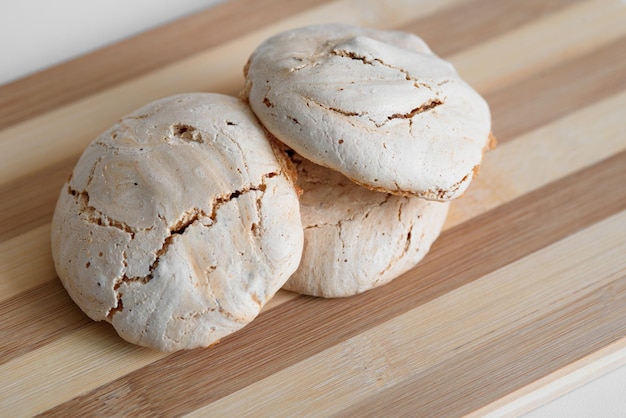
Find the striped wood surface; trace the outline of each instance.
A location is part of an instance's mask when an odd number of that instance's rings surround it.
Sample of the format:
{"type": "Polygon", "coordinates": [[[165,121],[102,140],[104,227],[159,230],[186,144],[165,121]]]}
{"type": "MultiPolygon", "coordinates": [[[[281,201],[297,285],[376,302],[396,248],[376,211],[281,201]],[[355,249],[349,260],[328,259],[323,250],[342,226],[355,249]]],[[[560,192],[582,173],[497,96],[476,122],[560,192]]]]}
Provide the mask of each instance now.
{"type": "Polygon", "coordinates": [[[0,416],[162,415],[167,416],[328,416],[518,414],[551,396],[626,361],[626,5],[621,0],[457,0],[349,1],[234,0],[0,88],[0,416]],[[50,220],[60,188],[86,144],[121,116],[153,99],[185,91],[210,91],[236,95],[242,85],[242,68],[251,50],[270,34],[299,25],[333,21],[404,30],[420,35],[490,102],[499,146],[487,154],[479,175],[463,198],[454,202],[444,231],[423,263],[387,286],[348,299],[326,300],[280,292],[252,324],[211,348],[167,355],[130,345],[119,338],[108,324],[91,322],[70,300],[56,277],[50,255],[50,220]]]}

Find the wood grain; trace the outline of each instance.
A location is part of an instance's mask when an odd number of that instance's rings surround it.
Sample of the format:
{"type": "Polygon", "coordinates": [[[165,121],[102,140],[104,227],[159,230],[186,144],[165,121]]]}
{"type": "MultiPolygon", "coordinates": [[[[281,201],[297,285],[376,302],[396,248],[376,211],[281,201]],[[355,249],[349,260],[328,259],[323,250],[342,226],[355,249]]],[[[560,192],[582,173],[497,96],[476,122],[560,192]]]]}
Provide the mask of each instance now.
{"type": "MultiPolygon", "coordinates": [[[[611,44],[599,51],[579,57],[572,62],[566,62],[540,75],[510,86],[505,86],[499,91],[485,96],[493,110],[494,129],[500,142],[504,142],[515,136],[542,125],[567,113],[610,95],[614,86],[623,87],[626,83],[626,37],[615,44],[611,44]],[[530,116],[519,118],[519,110],[526,106],[534,110],[526,112],[530,116]],[[623,55],[624,60],[614,59],[623,55]],[[598,76],[600,69],[603,75],[598,76]]],[[[89,120],[97,115],[83,118],[82,125],[73,126],[74,138],[86,138],[75,144],[67,144],[66,148],[74,149],[76,153],[62,160],[36,170],[32,169],[18,179],[6,185],[0,184],[0,239],[24,232],[31,226],[38,226],[51,216],[59,192],[63,183],[68,176],[79,156],[78,151],[98,134],[89,120]],[[32,217],[25,217],[22,209],[25,202],[32,200],[33,196],[38,196],[39,206],[34,208],[32,217]],[[20,188],[22,192],[16,194],[16,188],[20,188]]],[[[38,130],[40,123],[30,128],[23,125],[21,131],[38,130]]],[[[17,166],[21,162],[16,158],[11,161],[17,166]]],[[[36,132],[29,132],[22,135],[36,136],[36,132]]],[[[9,133],[6,137],[16,138],[9,133]]],[[[21,166],[26,170],[25,161],[21,166]]]]}
{"type": "Polygon", "coordinates": [[[626,92],[622,92],[602,101],[577,111],[523,135],[516,140],[503,143],[487,154],[477,176],[473,181],[473,188],[465,195],[461,204],[452,204],[445,226],[456,225],[490,209],[577,171],[626,150],[626,143],[620,133],[626,131],[626,120],[613,110],[626,103],[626,92]],[[533,170],[538,165],[542,166],[542,170],[533,170]]]}
{"type": "MultiPolygon", "coordinates": [[[[114,86],[9,127],[0,131],[0,185],[15,182],[20,178],[59,162],[71,155],[79,155],[87,144],[119,118],[150,101],[173,94],[189,91],[208,91],[236,95],[243,87],[242,69],[253,49],[264,39],[279,31],[311,23],[333,22],[339,20],[345,23],[381,27],[404,24],[408,20],[429,14],[446,5],[453,4],[463,0],[444,0],[434,3],[424,0],[419,0],[425,7],[402,9],[388,8],[375,0],[363,0],[358,3],[366,8],[354,9],[354,4],[349,0],[340,0],[285,19],[215,47],[159,68],[142,76],[114,86]],[[31,146],[28,153],[21,152],[20,145],[27,141],[31,146]],[[58,152],[61,147],[65,152],[58,152]]],[[[414,3],[414,0],[397,0],[398,7],[414,3]]],[[[0,108],[0,113],[11,110],[0,108]]]]}
{"type": "Polygon", "coordinates": [[[50,223],[31,230],[12,239],[0,242],[0,303],[46,282],[57,279],[51,256],[50,233],[50,223]]]}
{"type": "Polygon", "coordinates": [[[569,59],[590,53],[626,35],[626,29],[623,24],[626,17],[626,11],[619,0],[593,0],[576,4],[536,20],[477,45],[454,54],[450,59],[457,67],[463,69],[459,72],[476,88],[482,92],[487,93],[498,89],[500,85],[514,83],[569,59]]]}
{"type": "MultiPolygon", "coordinates": [[[[487,340],[496,344],[490,352],[497,353],[493,372],[481,385],[490,396],[497,397],[498,381],[492,378],[510,362],[520,361],[505,345],[498,345],[508,337],[511,330],[531,327],[545,320],[546,313],[563,316],[574,325],[576,317],[564,315],[562,311],[583,298],[594,297],[619,276],[619,263],[612,259],[626,249],[619,239],[625,231],[626,211],[611,218],[495,271],[470,284],[415,308],[395,318],[307,359],[195,412],[197,416],[217,414],[237,415],[253,412],[268,415],[273,413],[270,392],[290,375],[297,374],[299,369],[309,370],[308,374],[319,384],[311,389],[303,378],[283,391],[295,401],[303,393],[310,392],[310,397],[291,404],[293,409],[279,411],[282,416],[298,414],[298,408],[320,411],[325,415],[340,413],[345,416],[378,416],[388,414],[385,391],[398,391],[392,399],[407,398],[403,405],[394,404],[394,416],[413,415],[416,405],[424,406],[423,415],[435,410],[443,416],[450,414],[461,406],[470,412],[473,408],[467,402],[477,398],[458,392],[454,399],[462,405],[445,404],[432,408],[427,405],[440,401],[440,393],[454,388],[471,387],[467,381],[454,383],[452,376],[431,381],[429,372],[441,373],[447,367],[437,367],[454,357],[463,359],[454,370],[454,374],[472,376],[467,368],[482,364],[467,361],[467,357],[479,352],[487,340]],[[584,276],[584,267],[595,258],[606,262],[602,277],[590,287],[584,276]],[[578,245],[580,239],[590,243],[600,238],[609,240],[616,245],[608,254],[601,249],[578,245]],[[580,257],[579,264],[566,271],[553,259],[574,254],[580,257]],[[335,401],[341,397],[348,398],[356,405],[344,411],[344,403],[335,401]],[[559,288],[559,293],[548,299],[541,293],[559,288]],[[357,371],[347,379],[338,372],[344,370],[357,371]],[[409,347],[415,339],[422,341],[419,348],[409,347]],[[482,338],[476,338],[476,332],[468,329],[478,330],[482,338]]],[[[557,318],[550,318],[547,323],[554,328],[557,318]]],[[[610,312],[616,321],[620,318],[619,313],[610,312]]]]}
{"type": "Polygon", "coordinates": [[[495,0],[475,0],[461,4],[457,7],[444,9],[433,15],[423,19],[419,19],[398,29],[405,31],[415,33],[424,39],[435,53],[442,56],[447,56],[497,36],[503,34],[555,12],[578,1],[565,0],[551,1],[532,0],[528,1],[514,0],[505,3],[495,0]],[[472,15],[472,20],[466,17],[472,15]]]}
{"type": "Polygon", "coordinates": [[[494,132],[498,132],[499,141],[506,141],[528,130],[548,123],[552,120],[626,88],[626,36],[592,53],[566,61],[535,76],[519,82],[502,90],[487,94],[486,98],[493,109],[494,132]],[[527,115],[523,120],[518,116],[521,114],[527,115]],[[510,100],[511,96],[517,98],[514,102],[510,100]]]}
{"type": "Polygon", "coordinates": [[[620,339],[552,373],[534,381],[527,385],[471,413],[467,417],[495,417],[510,416],[521,413],[526,413],[542,405],[547,401],[554,399],[571,391],[626,364],[626,339],[620,339]]]}
{"type": "Polygon", "coordinates": [[[4,302],[0,306],[0,354],[0,365],[22,355],[47,343],[51,342],[72,332],[76,329],[89,324],[89,319],[74,305],[62,286],[58,281],[51,281],[4,302]]]}
{"type": "Polygon", "coordinates": [[[219,4],[207,10],[181,19],[104,48],[1,87],[0,92],[0,129],[32,117],[106,88],[126,81],[156,68],[186,57],[194,53],[225,42],[251,30],[311,7],[322,4],[327,0],[307,1],[303,0],[234,0],[219,4]]]}
{"type": "Polygon", "coordinates": [[[626,278],[621,278],[583,298],[572,302],[568,307],[539,319],[533,325],[510,330],[507,334],[493,340],[485,347],[463,356],[458,356],[452,361],[434,368],[427,374],[411,379],[379,393],[361,404],[347,409],[344,416],[379,416],[383,414],[401,415],[411,413],[424,417],[434,410],[444,414],[465,414],[480,406],[485,400],[490,401],[516,388],[519,384],[537,379],[545,372],[577,360],[582,356],[626,336],[626,327],[623,318],[626,313],[626,278]],[[466,367],[470,364],[485,370],[485,379],[478,382],[466,367]],[[556,355],[548,349],[554,343],[572,348],[566,352],[556,355]],[[451,397],[446,400],[439,395],[443,390],[451,397]],[[606,308],[594,310],[589,308],[589,304],[606,308]],[[511,377],[511,368],[515,371],[516,382],[511,377]],[[384,399],[394,399],[394,403],[386,404],[384,399]],[[580,331],[586,335],[584,342],[581,338],[580,331]],[[508,374],[507,379],[503,379],[503,374],[508,374]]]}
{"type": "Polygon", "coordinates": [[[595,184],[603,184],[605,188],[595,191],[600,196],[617,186],[626,173],[626,152],[613,158],[605,164],[597,165],[531,193],[444,233],[423,263],[411,272],[395,280],[392,284],[352,298],[323,300],[307,297],[298,297],[263,314],[251,325],[225,339],[211,350],[197,350],[172,355],[133,372],[91,393],[75,398],[51,411],[52,416],[69,412],[73,414],[92,414],[99,411],[109,415],[126,411],[137,414],[146,413],[140,404],[173,415],[187,412],[241,389],[258,379],[266,377],[421,305],[444,295],[514,261],[626,208],[626,190],[615,196],[613,202],[604,202],[576,191],[572,183],[584,190],[595,184]],[[119,402],[108,407],[96,401],[110,391],[117,393],[119,402]],[[157,384],[168,396],[148,390],[157,384]],[[127,405],[135,405],[140,409],[128,411],[127,405]],[[125,387],[143,388],[124,392],[125,387]],[[568,213],[563,213],[563,205],[570,208],[568,213]]]}
{"type": "Polygon", "coordinates": [[[566,376],[592,377],[591,359],[609,366],[626,361],[626,305],[626,191],[623,182],[626,177],[626,5],[620,0],[541,1],[447,0],[404,0],[396,2],[337,0],[306,2],[234,0],[0,88],[0,383],[0,415],[5,416],[291,416],[305,414],[320,416],[457,416],[498,411],[514,415],[549,396],[530,396],[550,384],[552,394],[575,386],[566,376]],[[447,58],[490,103],[499,147],[487,153],[478,175],[464,196],[453,203],[443,233],[422,263],[390,284],[353,298],[324,300],[281,291],[253,323],[209,349],[167,354],[127,344],[106,323],[92,323],[72,302],[56,277],[50,254],[50,222],[59,190],[86,145],[120,116],[152,99],[182,91],[214,91],[236,95],[242,84],[241,69],[252,49],[267,36],[290,27],[322,22],[341,22],[409,31],[424,37],[436,52],[447,58]]]}

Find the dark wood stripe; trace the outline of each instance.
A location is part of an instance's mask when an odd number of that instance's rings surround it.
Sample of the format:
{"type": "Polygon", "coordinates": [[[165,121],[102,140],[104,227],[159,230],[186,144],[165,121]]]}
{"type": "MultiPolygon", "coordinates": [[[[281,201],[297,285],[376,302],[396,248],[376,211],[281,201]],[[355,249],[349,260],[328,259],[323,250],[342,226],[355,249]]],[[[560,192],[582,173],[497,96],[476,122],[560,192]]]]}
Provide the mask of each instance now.
{"type": "Polygon", "coordinates": [[[14,237],[51,221],[55,206],[63,184],[67,179],[79,157],[77,154],[55,164],[32,173],[0,187],[0,242],[14,237]]]}
{"type": "Polygon", "coordinates": [[[185,413],[212,402],[408,311],[608,217],[626,208],[626,190],[622,183],[626,175],[626,151],[499,207],[443,233],[423,262],[418,267],[390,284],[351,298],[328,300],[301,296],[264,313],[251,324],[210,349],[176,353],[51,409],[46,416],[88,415],[145,414],[153,411],[172,416],[185,413]],[[116,398],[116,403],[104,403],[111,396],[116,398]],[[158,393],[151,389],[158,386],[158,393]]]}
{"type": "Polygon", "coordinates": [[[538,74],[534,74],[526,79],[484,96],[492,109],[493,130],[499,142],[508,141],[523,133],[548,123],[558,118],[626,89],[626,36],[609,44],[591,53],[558,64],[538,74]]]}
{"type": "Polygon", "coordinates": [[[0,303],[0,365],[58,339],[84,326],[94,324],[72,301],[59,280],[53,280],[8,300],[0,303]]]}
{"type": "Polygon", "coordinates": [[[581,1],[582,0],[515,0],[511,1],[485,0],[476,0],[459,4],[401,27],[400,30],[414,33],[424,39],[435,53],[441,56],[450,55],[464,49],[516,28],[544,16],[581,1]]]}
{"type": "Polygon", "coordinates": [[[0,130],[63,105],[113,86],[201,51],[223,43],[254,30],[329,1],[325,0],[231,0],[197,13],[69,61],[0,87],[0,130]]]}
{"type": "Polygon", "coordinates": [[[410,416],[432,416],[434,411],[440,416],[461,416],[485,406],[516,390],[566,366],[626,336],[626,273],[623,277],[556,311],[551,312],[530,324],[509,330],[505,334],[492,339],[476,350],[455,357],[388,389],[379,392],[365,401],[350,408],[337,415],[346,417],[403,416],[410,412],[410,416]]]}
{"type": "MultiPolygon", "coordinates": [[[[590,54],[565,62],[513,85],[507,86],[486,96],[491,107],[493,116],[494,132],[499,142],[503,143],[540,126],[551,122],[569,113],[607,97],[622,89],[626,89],[626,37],[590,54]]],[[[73,155],[60,162],[0,187],[0,242],[4,240],[25,232],[50,220],[61,185],[72,170],[79,156],[73,155]]]]}

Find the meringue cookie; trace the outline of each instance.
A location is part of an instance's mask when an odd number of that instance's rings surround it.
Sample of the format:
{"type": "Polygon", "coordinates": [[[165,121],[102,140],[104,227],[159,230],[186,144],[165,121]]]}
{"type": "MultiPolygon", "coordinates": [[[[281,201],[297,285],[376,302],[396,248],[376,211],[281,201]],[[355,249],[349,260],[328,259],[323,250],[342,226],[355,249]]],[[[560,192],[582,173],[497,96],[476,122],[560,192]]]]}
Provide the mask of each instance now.
{"type": "Polygon", "coordinates": [[[291,180],[285,175],[280,155],[275,153],[263,129],[245,103],[235,98],[216,94],[196,93],[173,96],[149,104],[125,117],[91,143],[84,152],[60,194],[52,224],[52,253],[58,275],[73,300],[91,319],[109,321],[123,338],[133,343],[164,351],[205,347],[248,324],[295,270],[300,260],[303,240],[297,192],[291,180]]]}
{"type": "Polygon", "coordinates": [[[252,54],[244,70],[246,83],[242,94],[265,127],[280,140],[307,159],[340,172],[355,182],[374,190],[435,200],[449,200],[460,196],[468,186],[482,159],[483,153],[493,142],[489,107],[483,98],[461,79],[451,64],[436,56],[420,38],[412,34],[333,24],[310,26],[281,33],[264,41],[252,54]]]}

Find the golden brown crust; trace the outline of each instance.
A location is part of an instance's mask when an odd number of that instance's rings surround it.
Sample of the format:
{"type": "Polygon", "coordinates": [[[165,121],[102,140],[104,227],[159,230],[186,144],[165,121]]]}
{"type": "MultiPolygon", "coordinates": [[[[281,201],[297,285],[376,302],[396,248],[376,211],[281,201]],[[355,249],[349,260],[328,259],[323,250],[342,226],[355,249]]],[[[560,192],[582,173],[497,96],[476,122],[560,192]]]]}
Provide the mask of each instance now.
{"type": "Polygon", "coordinates": [[[488,142],[486,146],[486,150],[490,150],[495,148],[497,145],[497,139],[493,133],[494,132],[490,132],[488,142]]]}

